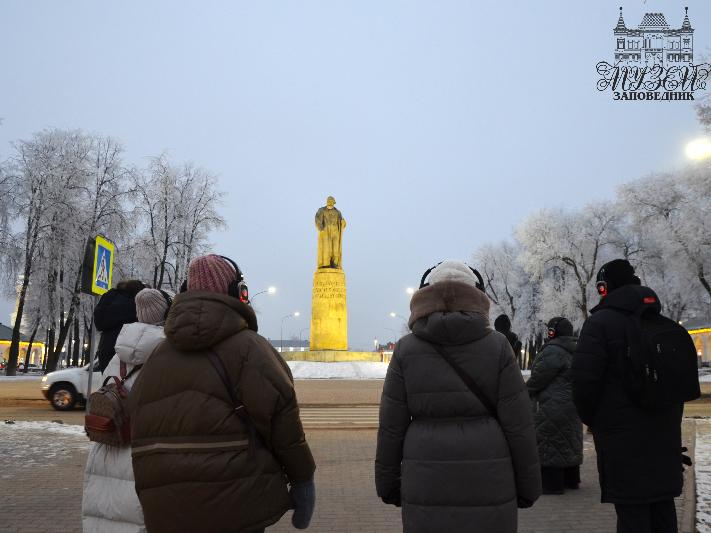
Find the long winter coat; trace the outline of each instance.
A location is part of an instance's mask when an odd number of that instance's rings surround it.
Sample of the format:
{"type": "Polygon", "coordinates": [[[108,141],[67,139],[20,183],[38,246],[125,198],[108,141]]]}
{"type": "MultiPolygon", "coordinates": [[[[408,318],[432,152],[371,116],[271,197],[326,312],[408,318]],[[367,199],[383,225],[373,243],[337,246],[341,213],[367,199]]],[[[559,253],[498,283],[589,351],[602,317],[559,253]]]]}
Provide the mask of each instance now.
{"type": "Polygon", "coordinates": [[[572,360],[577,340],[573,337],[559,337],[549,340],[535,359],[527,385],[533,403],[536,432],[540,462],[542,467],[566,468],[581,465],[583,460],[583,443],[582,424],[577,414],[572,397],[572,360]]]}
{"type": "Polygon", "coordinates": [[[218,533],[255,531],[277,522],[291,505],[287,483],[307,481],[314,475],[315,464],[303,431],[291,373],[286,363],[265,339],[258,334],[256,317],[251,307],[230,296],[200,291],[189,291],[175,297],[165,327],[167,341],[159,346],[143,369],[131,396],[133,461],[137,492],[143,508],[146,525],[151,533],[186,531],[218,533]],[[227,389],[208,357],[210,350],[219,357],[226,368],[233,390],[252,421],[248,425],[237,415],[227,389]],[[250,437],[250,425],[254,427],[260,438],[250,437]]]}
{"type": "Polygon", "coordinates": [[[459,532],[508,533],[517,531],[517,499],[535,502],[540,494],[541,483],[533,423],[527,390],[507,339],[490,328],[488,319],[489,301],[485,294],[470,285],[452,281],[443,281],[419,290],[412,298],[410,324],[413,333],[399,340],[388,369],[381,402],[375,469],[376,489],[381,498],[390,499],[401,490],[403,527],[406,533],[459,532]],[[496,408],[497,422],[432,344],[442,345],[478,385],[496,408]]]}
{"type": "Polygon", "coordinates": [[[104,372],[115,353],[115,345],[123,325],[137,322],[135,299],[119,288],[115,288],[102,295],[94,311],[94,318],[97,329],[101,334],[97,349],[96,356],[99,362],[101,372],[104,372]]]}
{"type": "Polygon", "coordinates": [[[645,297],[658,297],[651,289],[643,286],[627,285],[611,292],[591,311],[592,315],[584,322],[573,361],[573,396],[580,417],[585,424],[591,427],[595,442],[603,503],[641,504],[670,499],[679,495],[682,489],[681,436],[682,403],[665,409],[653,410],[642,409],[631,401],[623,386],[623,358],[627,348],[625,316],[611,308],[622,308],[632,312],[640,306],[645,297]]]}
{"type": "MultiPolygon", "coordinates": [[[[146,531],[140,504],[136,494],[130,446],[118,447],[92,442],[85,471],[82,510],[83,532],[88,533],[142,533],[146,531]]],[[[120,361],[126,362],[126,372],[131,372],[135,365],[144,364],[157,345],[165,339],[162,327],[139,323],[124,325],[116,341],[116,355],[110,362],[102,377],[120,376],[120,361]]],[[[140,371],[140,368],[126,380],[125,385],[130,391],[140,371]]]]}

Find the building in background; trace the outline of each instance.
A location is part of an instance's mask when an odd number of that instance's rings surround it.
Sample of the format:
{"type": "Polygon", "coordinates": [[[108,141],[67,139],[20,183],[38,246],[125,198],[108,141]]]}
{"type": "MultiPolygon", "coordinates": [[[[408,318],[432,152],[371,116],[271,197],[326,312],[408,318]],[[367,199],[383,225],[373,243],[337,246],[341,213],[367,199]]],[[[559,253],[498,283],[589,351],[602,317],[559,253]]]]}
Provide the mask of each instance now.
{"type": "MultiPolygon", "coordinates": [[[[27,361],[27,353],[29,346],[29,340],[26,335],[20,334],[20,350],[18,358],[18,364],[27,362],[30,364],[41,366],[45,347],[45,343],[35,340],[32,345],[29,361],[27,361]]],[[[9,358],[9,353],[12,336],[12,328],[0,323],[0,360],[7,361],[9,358]]]]}
{"type": "Polygon", "coordinates": [[[707,318],[694,318],[681,323],[687,330],[691,336],[694,342],[701,365],[702,364],[711,365],[711,319],[707,318]]]}

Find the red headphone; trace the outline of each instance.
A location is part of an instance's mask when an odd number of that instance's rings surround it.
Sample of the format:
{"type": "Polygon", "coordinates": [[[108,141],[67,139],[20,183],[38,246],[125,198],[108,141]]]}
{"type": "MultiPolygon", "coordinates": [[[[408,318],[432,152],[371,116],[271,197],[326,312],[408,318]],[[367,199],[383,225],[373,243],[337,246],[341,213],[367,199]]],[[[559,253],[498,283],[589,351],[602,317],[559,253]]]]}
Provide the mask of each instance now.
{"type": "Polygon", "coordinates": [[[598,281],[596,284],[596,288],[598,293],[601,298],[607,296],[608,292],[607,282],[603,281],[598,281]]]}
{"type": "Polygon", "coordinates": [[[558,318],[555,322],[550,325],[547,326],[547,335],[549,339],[552,339],[556,337],[556,331],[557,325],[565,318],[558,318]]]}

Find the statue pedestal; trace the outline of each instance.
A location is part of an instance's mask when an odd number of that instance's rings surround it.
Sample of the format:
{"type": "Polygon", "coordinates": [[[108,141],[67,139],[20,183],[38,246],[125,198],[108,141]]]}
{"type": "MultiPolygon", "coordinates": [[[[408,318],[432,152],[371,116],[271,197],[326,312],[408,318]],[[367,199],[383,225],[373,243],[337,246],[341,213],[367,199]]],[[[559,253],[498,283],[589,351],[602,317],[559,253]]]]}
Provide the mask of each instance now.
{"type": "Polygon", "coordinates": [[[312,303],[312,313],[310,335],[310,351],[348,350],[347,329],[346,284],[344,271],[339,269],[323,268],[317,270],[314,275],[312,303]]]}

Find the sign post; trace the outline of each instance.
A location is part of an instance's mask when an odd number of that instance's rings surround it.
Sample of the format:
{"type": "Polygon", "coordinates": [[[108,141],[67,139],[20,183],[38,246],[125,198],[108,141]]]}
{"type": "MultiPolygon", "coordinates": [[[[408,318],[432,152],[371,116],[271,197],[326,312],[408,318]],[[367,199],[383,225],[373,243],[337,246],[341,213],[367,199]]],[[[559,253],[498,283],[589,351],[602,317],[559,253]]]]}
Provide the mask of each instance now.
{"type": "MultiPolygon", "coordinates": [[[[94,296],[94,308],[98,302],[99,297],[109,291],[112,285],[112,277],[115,254],[115,243],[98,234],[95,238],[87,240],[82,271],[82,292],[94,296]]],[[[92,320],[91,348],[89,364],[86,403],[86,410],[89,411],[90,396],[92,391],[92,380],[94,371],[97,347],[97,332],[95,320],[92,320]]]]}

